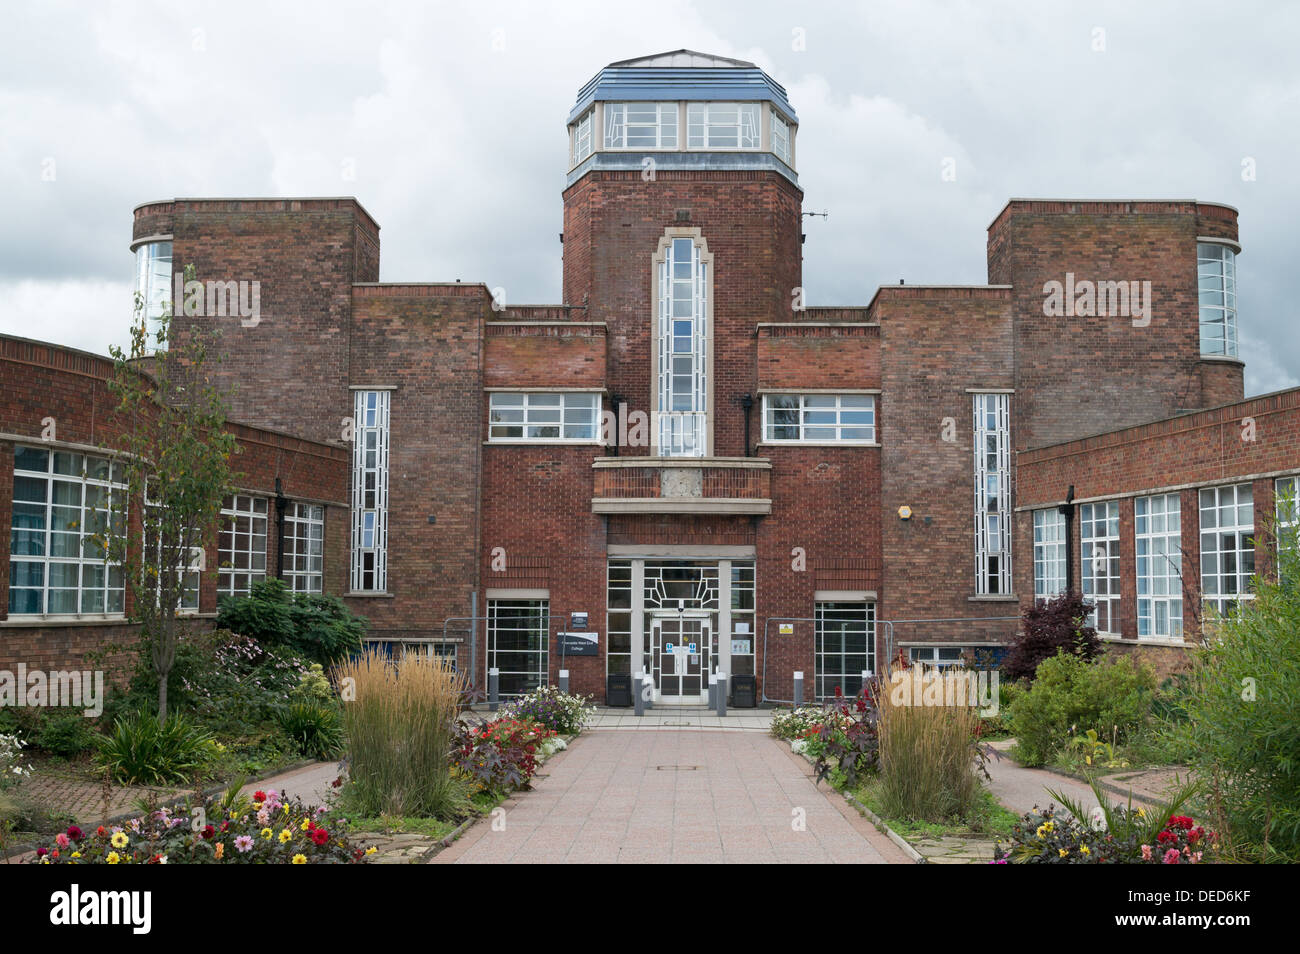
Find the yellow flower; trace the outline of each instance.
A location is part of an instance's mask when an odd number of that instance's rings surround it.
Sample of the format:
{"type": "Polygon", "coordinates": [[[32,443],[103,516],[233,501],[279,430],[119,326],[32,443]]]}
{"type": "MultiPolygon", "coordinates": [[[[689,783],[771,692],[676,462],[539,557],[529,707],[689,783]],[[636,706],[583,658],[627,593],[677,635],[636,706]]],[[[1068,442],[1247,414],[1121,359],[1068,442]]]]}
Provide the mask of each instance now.
{"type": "Polygon", "coordinates": [[[1063,848],[1058,850],[1059,857],[1066,857],[1068,854],[1068,850],[1063,848]]]}
{"type": "Polygon", "coordinates": [[[128,836],[123,832],[117,832],[112,837],[110,841],[114,848],[125,848],[129,842],[128,836]]]}
{"type": "Polygon", "coordinates": [[[271,828],[263,828],[260,833],[264,840],[268,840],[272,838],[274,833],[271,828]]]}
{"type": "Polygon", "coordinates": [[[1146,816],[1146,812],[1144,808],[1140,807],[1138,809],[1138,813],[1140,817],[1145,818],[1146,816]]]}
{"type": "Polygon", "coordinates": [[[292,860],[292,864],[299,865],[306,864],[307,860],[306,856],[300,853],[294,856],[292,860]]]}
{"type": "Polygon", "coordinates": [[[300,826],[300,830],[305,832],[309,830],[311,823],[309,818],[304,818],[300,826]]]}
{"type": "Polygon", "coordinates": [[[278,840],[283,844],[286,843],[292,839],[292,831],[288,828],[284,828],[278,836],[278,840]]]}
{"type": "Polygon", "coordinates": [[[365,854],[369,855],[373,854],[377,852],[377,847],[371,846],[366,849],[365,854]]]}
{"type": "Polygon", "coordinates": [[[283,812],[286,816],[290,813],[290,809],[288,804],[283,805],[283,812]]]}
{"type": "Polygon", "coordinates": [[[106,863],[111,864],[118,864],[120,860],[120,857],[117,852],[110,852],[106,858],[106,863]]]}
{"type": "Polygon", "coordinates": [[[74,852],[71,856],[71,858],[76,859],[81,858],[82,854],[79,852],[74,852]]]}
{"type": "Polygon", "coordinates": [[[1080,848],[1081,853],[1086,855],[1090,854],[1090,848],[1086,845],[1082,845],[1080,848]]]}
{"type": "Polygon", "coordinates": [[[1044,827],[1049,833],[1054,831],[1054,821],[1049,821],[1044,823],[1044,827]]]}

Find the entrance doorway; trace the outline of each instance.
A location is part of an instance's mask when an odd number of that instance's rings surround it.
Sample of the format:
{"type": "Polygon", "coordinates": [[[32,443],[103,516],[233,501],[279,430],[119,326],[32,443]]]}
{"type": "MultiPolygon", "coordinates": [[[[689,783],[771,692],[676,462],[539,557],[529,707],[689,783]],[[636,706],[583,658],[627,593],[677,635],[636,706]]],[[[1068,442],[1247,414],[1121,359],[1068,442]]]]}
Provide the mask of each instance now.
{"type": "Polygon", "coordinates": [[[654,698],[655,703],[672,704],[707,704],[709,661],[712,657],[712,628],[710,619],[703,616],[673,616],[656,617],[652,620],[650,634],[650,649],[653,681],[656,688],[654,698]]]}

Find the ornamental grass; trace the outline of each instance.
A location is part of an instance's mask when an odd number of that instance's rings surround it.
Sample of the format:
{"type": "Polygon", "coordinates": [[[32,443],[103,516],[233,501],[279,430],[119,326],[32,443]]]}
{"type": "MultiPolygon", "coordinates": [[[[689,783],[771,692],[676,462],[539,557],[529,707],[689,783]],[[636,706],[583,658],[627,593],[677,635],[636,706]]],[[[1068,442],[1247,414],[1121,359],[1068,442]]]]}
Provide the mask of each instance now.
{"type": "Polygon", "coordinates": [[[465,680],[436,658],[412,654],[396,662],[379,653],[368,652],[342,665],[338,672],[343,698],[343,720],[350,761],[349,778],[345,798],[348,809],[363,815],[452,818],[464,808],[464,785],[452,777],[449,759],[454,744],[456,715],[465,680]]]}
{"type": "Polygon", "coordinates": [[[946,697],[957,704],[926,704],[929,700],[897,691],[886,673],[877,699],[878,717],[880,798],[886,815],[898,818],[936,822],[965,818],[975,806],[981,788],[976,772],[976,735],[980,722],[979,707],[961,703],[969,698],[968,679],[974,679],[974,673],[950,672],[926,676],[953,682],[954,691],[946,697]]]}

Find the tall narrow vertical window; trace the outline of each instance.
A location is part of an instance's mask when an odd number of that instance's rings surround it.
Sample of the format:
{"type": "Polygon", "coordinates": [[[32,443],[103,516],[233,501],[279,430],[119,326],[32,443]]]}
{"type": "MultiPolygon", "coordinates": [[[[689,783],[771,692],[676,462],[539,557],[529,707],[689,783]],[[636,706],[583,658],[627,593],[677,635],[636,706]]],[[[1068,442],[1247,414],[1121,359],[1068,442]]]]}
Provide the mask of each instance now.
{"type": "Polygon", "coordinates": [[[771,115],[770,131],[771,151],[787,165],[791,165],[790,125],[773,111],[771,115]]]}
{"type": "Polygon", "coordinates": [[[170,314],[172,303],[172,242],[167,241],[141,243],[136,249],[136,274],[135,291],[140,297],[140,306],[146,325],[148,350],[152,351],[158,347],[156,336],[163,314],[170,314]]]}
{"type": "Polygon", "coordinates": [[[862,672],[874,673],[875,604],[871,602],[820,602],[815,604],[815,691],[818,699],[832,698],[838,688],[845,697],[853,698],[862,690],[862,672]]]}
{"type": "Polygon", "coordinates": [[[295,502],[285,512],[285,537],[284,578],[294,592],[321,593],[323,589],[323,562],[324,506],[295,502]]]}
{"type": "Polygon", "coordinates": [[[1053,508],[1033,512],[1034,556],[1034,599],[1051,599],[1066,591],[1066,568],[1067,558],[1065,536],[1065,516],[1053,508]]]}
{"type": "Polygon", "coordinates": [[[1179,494],[1149,496],[1135,499],[1135,528],[1137,585],[1138,637],[1182,637],[1181,503],[1179,494]]]}
{"type": "Polygon", "coordinates": [[[1241,600],[1254,598],[1249,591],[1250,578],[1254,574],[1255,554],[1252,486],[1247,484],[1201,489],[1199,496],[1200,512],[1201,584],[1205,604],[1226,615],[1241,600]]]}
{"type": "Polygon", "coordinates": [[[125,512],[120,503],[126,490],[121,468],[105,457],[41,448],[14,446],[14,457],[8,611],[11,615],[46,614],[121,614],[124,610],[125,579],[121,565],[107,561],[111,551],[125,541],[125,512]]]}
{"type": "Polygon", "coordinates": [[[1284,533],[1300,524],[1300,478],[1293,476],[1276,479],[1275,485],[1275,506],[1277,526],[1280,533],[1284,533]]]}
{"type": "Polygon", "coordinates": [[[352,483],[352,550],[351,589],[356,592],[386,592],[386,567],[390,396],[387,390],[360,390],[355,392],[354,427],[354,451],[352,483]]]}
{"type": "Polygon", "coordinates": [[[222,507],[218,540],[218,596],[247,596],[251,591],[252,583],[266,577],[268,510],[267,498],[238,494],[226,499],[222,507]]]}
{"type": "Polygon", "coordinates": [[[1202,242],[1198,247],[1198,288],[1202,354],[1236,357],[1238,353],[1235,254],[1232,249],[1224,245],[1202,242]]]}
{"type": "Polygon", "coordinates": [[[1082,594],[1094,606],[1087,621],[1100,632],[1118,634],[1120,589],[1119,517],[1118,501],[1080,505],[1080,559],[1082,594]]]}
{"type": "Polygon", "coordinates": [[[981,595],[1002,595],[1011,593],[1011,575],[1009,395],[998,393],[979,393],[974,395],[975,519],[977,592],[981,595]]]}
{"type": "Polygon", "coordinates": [[[488,604],[487,635],[487,667],[499,669],[499,690],[502,695],[511,696],[525,694],[548,684],[549,600],[505,600],[489,599],[488,604]]]}
{"type": "Polygon", "coordinates": [[[572,165],[576,166],[593,153],[593,137],[592,130],[594,110],[590,110],[573,125],[573,148],[572,165]]]}
{"type": "Polygon", "coordinates": [[[709,281],[707,255],[699,244],[691,238],[677,237],[669,241],[659,268],[658,284],[657,387],[658,395],[656,407],[658,453],[663,456],[706,456],[708,445],[709,356],[708,301],[709,281]]]}

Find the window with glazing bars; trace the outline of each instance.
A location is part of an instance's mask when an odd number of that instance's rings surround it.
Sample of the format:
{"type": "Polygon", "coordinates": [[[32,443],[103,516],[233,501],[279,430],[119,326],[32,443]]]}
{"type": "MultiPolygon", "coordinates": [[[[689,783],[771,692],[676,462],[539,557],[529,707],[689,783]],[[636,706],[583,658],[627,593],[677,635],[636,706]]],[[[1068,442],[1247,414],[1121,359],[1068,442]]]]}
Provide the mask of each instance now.
{"type": "Polygon", "coordinates": [[[723,149],[759,149],[761,142],[759,127],[760,107],[758,103],[713,103],[689,103],[687,112],[688,148],[723,149]]]}
{"type": "Polygon", "coordinates": [[[1254,599],[1248,587],[1255,568],[1255,553],[1252,485],[1243,484],[1202,489],[1199,493],[1200,521],[1201,581],[1204,603],[1217,609],[1220,614],[1227,615],[1239,600],[1254,599]]]}
{"type": "Polygon", "coordinates": [[[973,396],[975,479],[975,529],[977,593],[981,595],[1002,595],[1011,593],[1011,567],[1009,409],[1009,395],[998,393],[978,393],[973,396]]]}
{"type": "Polygon", "coordinates": [[[1036,599],[1051,599],[1066,591],[1066,563],[1065,516],[1055,509],[1035,510],[1033,516],[1034,552],[1034,595],[1036,599]]]}
{"type": "Polygon", "coordinates": [[[596,393],[577,392],[569,393],[547,392],[528,393],[516,392],[493,392],[490,397],[489,440],[494,441],[593,441],[597,439],[600,420],[600,395],[596,393]]]}
{"type": "Polygon", "coordinates": [[[1119,633],[1118,615],[1120,595],[1119,511],[1117,501],[1080,505],[1080,573],[1083,597],[1094,605],[1088,620],[1099,632],[1119,633]]]}
{"type": "Polygon", "coordinates": [[[764,442],[797,442],[872,443],[875,439],[874,396],[859,394],[806,394],[794,393],[764,395],[764,442]]]}
{"type": "Polygon", "coordinates": [[[1234,357],[1238,355],[1235,256],[1234,251],[1226,246],[1212,243],[1200,243],[1198,247],[1198,290],[1202,354],[1234,357]]]}
{"type": "Polygon", "coordinates": [[[1135,498],[1135,550],[1136,554],[1138,637],[1182,637],[1182,588],[1181,499],[1177,493],[1135,498]]]}
{"type": "Polygon", "coordinates": [[[678,112],[677,103],[632,102],[628,103],[606,103],[604,107],[604,149],[677,149],[678,112]]]}
{"type": "Polygon", "coordinates": [[[320,505],[295,502],[285,511],[285,537],[284,578],[294,592],[321,593],[323,586],[323,561],[324,507],[320,505]]]}
{"type": "Polygon", "coordinates": [[[250,593],[252,583],[266,577],[268,506],[267,498],[238,494],[227,498],[222,508],[218,541],[218,596],[245,596],[250,593]]]}
{"type": "Polygon", "coordinates": [[[389,475],[389,435],[390,395],[388,391],[361,390],[355,392],[352,491],[352,549],[351,590],[361,592],[386,592],[387,553],[386,549],[389,475]]]}
{"type": "Polygon", "coordinates": [[[657,412],[658,428],[658,453],[663,456],[704,456],[707,452],[708,360],[707,298],[708,290],[707,264],[702,260],[700,247],[692,238],[675,238],[670,241],[664,261],[659,265],[658,392],[657,412]]]}

